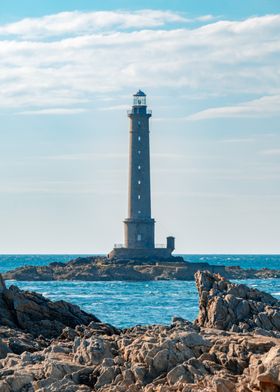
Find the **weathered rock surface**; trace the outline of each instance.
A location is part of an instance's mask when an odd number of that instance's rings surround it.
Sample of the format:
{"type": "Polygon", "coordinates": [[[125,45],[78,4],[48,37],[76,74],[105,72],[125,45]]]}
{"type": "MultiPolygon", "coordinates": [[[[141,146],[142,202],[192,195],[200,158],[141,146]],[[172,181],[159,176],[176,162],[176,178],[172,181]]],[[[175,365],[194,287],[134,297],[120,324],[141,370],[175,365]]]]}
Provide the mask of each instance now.
{"type": "Polygon", "coordinates": [[[61,337],[51,341],[48,347],[34,352],[23,352],[20,356],[9,352],[0,362],[0,390],[9,392],[20,391],[58,392],[65,391],[135,392],[139,391],[148,392],[179,392],[206,391],[211,392],[278,391],[280,364],[280,340],[271,337],[230,332],[222,333],[214,329],[199,329],[187,322],[181,321],[165,326],[136,327],[124,330],[120,334],[98,335],[94,326],[78,326],[73,330],[64,331],[61,337]]]}
{"type": "Polygon", "coordinates": [[[280,301],[268,294],[260,291],[254,288],[250,288],[242,284],[235,284],[230,282],[221,276],[204,271],[195,273],[196,284],[199,294],[199,314],[196,323],[200,326],[240,332],[245,332],[254,330],[260,334],[270,335],[280,337],[280,301]]]}
{"type": "MultiPolygon", "coordinates": [[[[243,333],[223,330],[207,326],[204,307],[200,312],[202,327],[179,318],[174,318],[172,324],[168,326],[153,325],[149,326],[137,326],[119,331],[113,327],[92,321],[87,325],[78,325],[74,328],[66,327],[59,337],[39,344],[33,336],[15,330],[15,338],[29,341],[32,348],[16,354],[9,346],[8,341],[13,330],[7,327],[0,327],[1,342],[0,347],[0,392],[88,392],[92,391],[105,392],[276,392],[280,390],[280,339],[276,336],[265,336],[271,334],[270,329],[259,334],[257,329],[243,333]]],[[[196,275],[200,298],[208,303],[225,294],[238,299],[242,293],[241,301],[248,297],[256,302],[260,301],[268,306],[279,310],[279,301],[264,293],[255,292],[243,285],[235,285],[217,276],[201,272],[196,275]],[[229,289],[232,294],[226,294],[229,289]]],[[[225,314],[220,307],[215,307],[212,313],[214,320],[222,320],[225,314]]]]}
{"type": "Polygon", "coordinates": [[[64,301],[52,302],[40,294],[21,290],[17,286],[12,286],[7,289],[0,274],[0,326],[4,326],[12,328],[17,328],[36,336],[42,335],[47,338],[57,337],[66,326],[73,328],[78,325],[83,324],[88,324],[92,321],[98,322],[99,320],[94,316],[86,313],[77,306],[64,301]]]}
{"type": "Polygon", "coordinates": [[[55,262],[45,266],[26,266],[15,269],[4,274],[4,279],[11,279],[25,281],[73,280],[94,281],[109,281],[113,280],[132,281],[171,280],[194,280],[194,274],[199,270],[207,270],[213,273],[219,273],[227,278],[234,279],[257,278],[280,278],[280,270],[270,270],[266,269],[258,270],[248,269],[248,270],[237,267],[229,267],[210,265],[207,263],[191,263],[184,261],[182,257],[172,257],[167,260],[155,260],[133,261],[109,260],[103,257],[81,257],[66,263],[55,262]]]}

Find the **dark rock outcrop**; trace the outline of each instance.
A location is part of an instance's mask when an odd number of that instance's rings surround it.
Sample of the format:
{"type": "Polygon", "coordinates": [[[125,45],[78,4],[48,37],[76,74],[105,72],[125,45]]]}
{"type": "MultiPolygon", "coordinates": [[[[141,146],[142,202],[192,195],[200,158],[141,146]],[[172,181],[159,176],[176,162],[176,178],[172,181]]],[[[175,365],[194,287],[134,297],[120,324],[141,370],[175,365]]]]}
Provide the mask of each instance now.
{"type": "Polygon", "coordinates": [[[268,294],[254,288],[250,288],[242,284],[231,283],[220,275],[210,273],[206,271],[202,272],[195,273],[196,284],[199,294],[199,314],[196,323],[200,326],[240,332],[244,332],[256,330],[260,333],[267,334],[268,330],[275,336],[280,336],[280,301],[268,294]]]}
{"type": "Polygon", "coordinates": [[[49,340],[43,337],[44,336],[37,337],[27,332],[25,332],[19,329],[6,327],[7,326],[0,326],[0,359],[6,357],[10,353],[18,354],[19,355],[26,351],[31,352],[35,352],[46,347],[49,343],[49,340]]]}
{"type": "Polygon", "coordinates": [[[173,257],[167,260],[141,260],[136,260],[132,261],[126,260],[109,260],[103,257],[81,257],[66,263],[53,262],[46,266],[24,266],[8,272],[3,275],[6,280],[33,281],[68,280],[97,281],[111,281],[115,280],[124,281],[140,281],[163,280],[194,280],[194,274],[199,270],[207,270],[213,273],[219,273],[227,278],[234,279],[259,278],[280,278],[280,271],[267,269],[257,270],[250,269],[246,270],[239,267],[228,267],[216,265],[212,265],[203,262],[199,263],[192,263],[184,261],[182,257],[173,257]]]}
{"type": "Polygon", "coordinates": [[[40,294],[21,290],[14,285],[7,289],[1,275],[0,276],[0,325],[12,328],[18,328],[35,336],[43,335],[48,338],[57,337],[66,326],[73,328],[78,325],[82,324],[86,325],[93,321],[100,322],[96,317],[83,311],[77,306],[64,301],[53,302],[46,298],[40,294]]]}

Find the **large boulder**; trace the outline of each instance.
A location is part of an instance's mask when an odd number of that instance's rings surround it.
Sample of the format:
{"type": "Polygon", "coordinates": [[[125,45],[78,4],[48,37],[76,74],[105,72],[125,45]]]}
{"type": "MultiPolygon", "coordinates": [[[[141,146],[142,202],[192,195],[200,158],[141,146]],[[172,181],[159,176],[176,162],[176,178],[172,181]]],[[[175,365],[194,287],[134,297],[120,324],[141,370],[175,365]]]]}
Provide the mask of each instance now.
{"type": "Polygon", "coordinates": [[[232,283],[218,274],[213,274],[207,271],[198,271],[195,275],[195,280],[199,295],[199,314],[195,324],[204,327],[235,331],[235,332],[256,331],[263,334],[270,330],[273,336],[280,336],[280,301],[268,294],[253,288],[248,287],[242,284],[238,284],[232,283]]]}
{"type": "Polygon", "coordinates": [[[77,306],[64,301],[53,302],[42,295],[37,293],[20,290],[17,286],[6,287],[1,275],[0,276],[0,326],[7,326],[13,328],[19,328],[35,336],[41,335],[48,338],[57,337],[65,327],[75,328],[75,326],[83,324],[87,325],[91,322],[100,322],[95,316],[87,313],[82,310],[77,306]]]}

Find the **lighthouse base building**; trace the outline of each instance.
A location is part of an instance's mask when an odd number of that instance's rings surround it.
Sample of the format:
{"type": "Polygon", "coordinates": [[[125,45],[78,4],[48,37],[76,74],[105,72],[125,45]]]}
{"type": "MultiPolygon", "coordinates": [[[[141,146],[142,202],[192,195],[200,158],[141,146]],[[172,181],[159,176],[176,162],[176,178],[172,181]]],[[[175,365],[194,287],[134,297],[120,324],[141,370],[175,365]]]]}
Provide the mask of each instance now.
{"type": "Polygon", "coordinates": [[[174,249],[175,239],[171,236],[167,237],[166,245],[155,246],[155,221],[151,216],[151,196],[150,173],[150,163],[149,120],[153,113],[147,109],[146,100],[146,96],[140,89],[133,97],[133,106],[128,112],[128,116],[130,121],[129,138],[129,176],[128,199],[128,218],[124,220],[124,234],[125,240],[123,245],[116,244],[108,256],[111,259],[138,260],[161,259],[169,259],[174,249]]]}

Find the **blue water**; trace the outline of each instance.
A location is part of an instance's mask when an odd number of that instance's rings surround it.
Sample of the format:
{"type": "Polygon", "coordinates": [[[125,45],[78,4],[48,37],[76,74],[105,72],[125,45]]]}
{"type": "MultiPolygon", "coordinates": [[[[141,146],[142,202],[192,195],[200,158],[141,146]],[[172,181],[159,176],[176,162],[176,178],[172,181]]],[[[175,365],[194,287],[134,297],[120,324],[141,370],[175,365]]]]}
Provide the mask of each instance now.
{"type": "Polygon", "coordinates": [[[249,268],[258,269],[265,268],[276,269],[280,269],[280,255],[182,255],[184,259],[192,262],[207,262],[210,264],[223,265],[230,266],[235,265],[233,266],[238,266],[249,269],[249,268]]]}
{"type": "MultiPolygon", "coordinates": [[[[72,254],[70,255],[0,255],[0,273],[8,271],[24,265],[37,265],[39,266],[46,265],[52,262],[66,262],[78,257],[82,255],[76,255],[72,254]]],[[[86,254],[82,256],[87,256],[86,254]]]]}
{"type": "MultiPolygon", "coordinates": [[[[78,305],[86,311],[94,314],[104,322],[108,322],[116,326],[123,327],[139,324],[149,324],[156,323],[169,324],[173,316],[180,316],[193,321],[197,315],[198,307],[198,298],[194,282],[168,281],[144,282],[68,282],[63,281],[45,282],[23,282],[7,281],[8,285],[15,284],[21,288],[28,290],[40,292],[52,300],[58,300],[63,299],[78,305]]],[[[238,265],[247,268],[280,268],[280,256],[256,255],[184,255],[186,259],[193,262],[198,261],[206,261],[211,264],[238,265]]],[[[14,256],[0,255],[0,273],[24,265],[44,265],[54,261],[60,261],[65,262],[79,255],[20,255],[14,256]]],[[[260,280],[249,279],[241,282],[267,292],[280,299],[280,279],[260,280]]]]}

